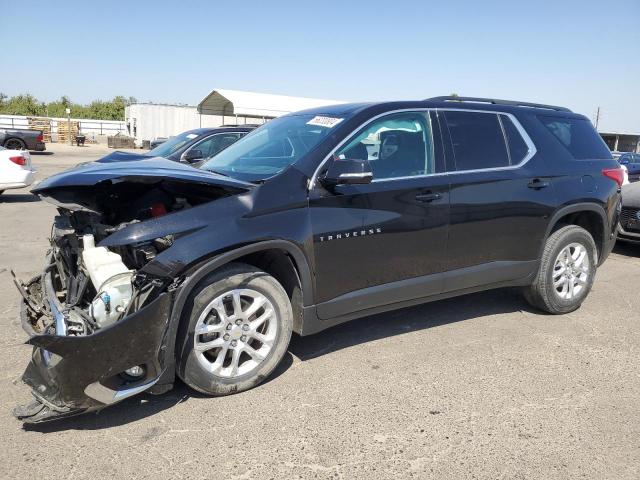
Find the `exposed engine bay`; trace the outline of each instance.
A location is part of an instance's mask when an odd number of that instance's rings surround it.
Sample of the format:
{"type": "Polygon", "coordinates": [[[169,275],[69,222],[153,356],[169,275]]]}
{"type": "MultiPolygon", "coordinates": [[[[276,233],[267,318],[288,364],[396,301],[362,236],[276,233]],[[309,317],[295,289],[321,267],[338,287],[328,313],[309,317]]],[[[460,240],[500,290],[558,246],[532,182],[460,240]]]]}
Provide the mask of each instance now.
{"type": "Polygon", "coordinates": [[[63,334],[69,336],[89,335],[116,322],[144,305],[166,287],[166,282],[137,273],[142,267],[173,244],[174,236],[168,235],[143,242],[119,246],[106,247],[97,245],[110,235],[130,225],[184,210],[225,195],[223,189],[171,181],[148,183],[122,181],[114,184],[75,188],[73,192],[61,191],[49,193],[51,202],[58,204],[59,215],[55,217],[50,239],[51,247],[45,268],[45,273],[38,282],[32,282],[25,286],[29,321],[35,333],[63,334]],[[42,297],[46,280],[50,282],[62,309],[65,325],[58,325],[42,297]],[[42,304],[46,308],[36,308],[42,304]]]}

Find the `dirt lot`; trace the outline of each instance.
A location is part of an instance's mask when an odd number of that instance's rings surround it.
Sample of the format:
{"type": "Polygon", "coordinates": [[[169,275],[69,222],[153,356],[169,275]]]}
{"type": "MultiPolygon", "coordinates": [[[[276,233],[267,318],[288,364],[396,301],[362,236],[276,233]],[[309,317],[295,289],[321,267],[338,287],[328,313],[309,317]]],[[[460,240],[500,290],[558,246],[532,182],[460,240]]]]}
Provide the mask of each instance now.
{"type": "MultiPolygon", "coordinates": [[[[543,315],[530,309],[515,290],[504,290],[472,295],[359,320],[307,338],[294,338],[290,352],[272,380],[250,392],[211,400],[180,386],[164,396],[140,396],[98,413],[26,429],[9,415],[12,407],[28,398],[28,390],[17,381],[30,356],[17,315],[19,297],[7,272],[12,266],[23,279],[40,270],[54,208],[17,189],[0,196],[0,341],[3,367],[0,376],[0,478],[114,478],[412,478],[640,479],[640,248],[619,246],[599,272],[593,292],[580,310],[562,318],[543,315]]],[[[32,156],[41,178],[79,162],[99,158],[105,148],[52,147],[53,154],[32,156]]]]}

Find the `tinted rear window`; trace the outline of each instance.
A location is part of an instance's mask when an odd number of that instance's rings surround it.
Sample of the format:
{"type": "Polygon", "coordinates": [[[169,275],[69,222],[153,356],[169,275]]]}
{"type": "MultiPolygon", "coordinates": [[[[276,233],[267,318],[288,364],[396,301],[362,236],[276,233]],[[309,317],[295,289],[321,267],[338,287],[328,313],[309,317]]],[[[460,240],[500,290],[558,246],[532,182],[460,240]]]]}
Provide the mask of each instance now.
{"type": "Polygon", "coordinates": [[[576,159],[608,159],[612,158],[610,151],[600,136],[589,121],[585,119],[580,119],[546,116],[539,116],[540,121],[569,152],[576,159]]]}
{"type": "Polygon", "coordinates": [[[445,116],[453,147],[457,171],[504,167],[509,166],[509,159],[502,129],[497,114],[491,113],[482,113],[459,111],[446,111],[445,116]]]}

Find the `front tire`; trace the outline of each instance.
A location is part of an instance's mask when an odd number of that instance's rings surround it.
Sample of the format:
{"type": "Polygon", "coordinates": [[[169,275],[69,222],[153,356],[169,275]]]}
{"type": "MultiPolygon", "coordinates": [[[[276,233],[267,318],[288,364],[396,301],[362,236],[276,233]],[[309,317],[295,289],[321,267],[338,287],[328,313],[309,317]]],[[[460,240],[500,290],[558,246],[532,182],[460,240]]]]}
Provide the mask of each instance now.
{"type": "Polygon", "coordinates": [[[527,300],[532,306],[552,314],[562,314],[571,312],[578,309],[587,296],[593,284],[597,268],[597,250],[594,240],[588,231],[576,225],[567,225],[553,232],[546,241],[539,270],[533,284],[525,289],[524,293],[527,300]]]}
{"type": "Polygon", "coordinates": [[[178,375],[190,387],[206,395],[219,396],[240,392],[255,387],[269,376],[285,355],[292,332],[293,316],[291,305],[286,292],[277,280],[263,271],[251,266],[239,263],[230,265],[214,273],[201,282],[189,296],[178,337],[178,344],[181,348],[178,363],[178,375]]]}

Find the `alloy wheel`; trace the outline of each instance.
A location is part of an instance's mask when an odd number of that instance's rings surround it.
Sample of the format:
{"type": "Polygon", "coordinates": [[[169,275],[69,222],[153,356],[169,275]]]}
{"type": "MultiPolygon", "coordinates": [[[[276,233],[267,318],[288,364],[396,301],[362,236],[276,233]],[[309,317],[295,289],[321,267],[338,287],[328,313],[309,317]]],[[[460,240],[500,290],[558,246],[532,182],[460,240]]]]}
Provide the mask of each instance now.
{"type": "Polygon", "coordinates": [[[564,300],[571,300],[581,293],[586,287],[588,283],[590,268],[590,262],[587,249],[581,243],[571,243],[561,250],[556,259],[553,271],[553,285],[557,296],[564,300]]]}
{"type": "Polygon", "coordinates": [[[269,354],[276,340],[278,325],[276,311],[270,300],[264,294],[252,289],[234,289],[218,296],[205,307],[196,322],[194,336],[194,349],[201,365],[212,374],[224,378],[234,378],[250,372],[260,365],[269,354]]]}
{"type": "Polygon", "coordinates": [[[5,148],[9,150],[21,150],[23,149],[23,145],[21,141],[14,139],[9,139],[5,144],[5,148]]]}

